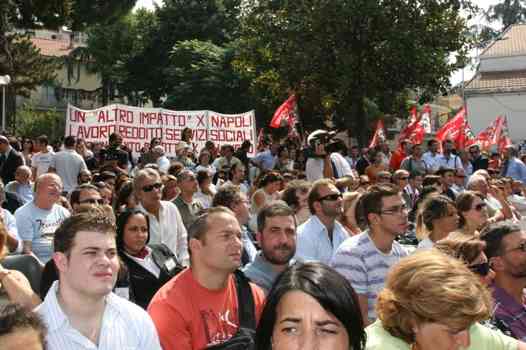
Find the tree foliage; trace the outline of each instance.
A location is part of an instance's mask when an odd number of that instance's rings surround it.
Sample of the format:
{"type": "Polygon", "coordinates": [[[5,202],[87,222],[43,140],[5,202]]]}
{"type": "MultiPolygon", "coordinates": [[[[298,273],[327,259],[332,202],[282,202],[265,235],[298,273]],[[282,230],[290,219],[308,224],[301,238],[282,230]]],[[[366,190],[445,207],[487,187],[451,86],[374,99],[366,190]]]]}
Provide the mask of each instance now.
{"type": "Polygon", "coordinates": [[[231,66],[233,49],[219,46],[209,41],[190,40],[177,42],[171,53],[169,66],[165,70],[165,75],[170,83],[170,88],[167,92],[169,97],[163,105],[167,108],[182,109],[211,109],[226,113],[240,113],[252,108],[251,100],[247,93],[248,82],[240,77],[231,66]]]}
{"type": "Polygon", "coordinates": [[[524,22],[526,19],[526,0],[503,0],[497,4],[490,6],[486,14],[486,17],[489,22],[498,22],[502,23],[502,30],[510,26],[510,25],[524,22]]]}
{"type": "MultiPolygon", "coordinates": [[[[371,99],[384,113],[392,113],[401,108],[399,94],[408,89],[417,89],[428,97],[447,88],[450,74],[465,59],[469,41],[463,33],[467,30],[465,21],[459,14],[459,9],[470,9],[471,3],[464,1],[412,0],[373,1],[369,0],[340,0],[336,1],[316,0],[289,1],[279,0],[270,1],[246,0],[243,14],[241,42],[241,53],[235,65],[246,74],[254,76],[252,88],[270,91],[275,104],[286,96],[287,91],[293,90],[300,96],[302,116],[307,124],[316,124],[320,116],[336,112],[344,121],[347,128],[366,125],[365,98],[371,99]],[[456,55],[456,63],[451,62],[450,55],[456,55]]],[[[361,127],[358,136],[363,142],[367,138],[366,128],[361,127]]]]}

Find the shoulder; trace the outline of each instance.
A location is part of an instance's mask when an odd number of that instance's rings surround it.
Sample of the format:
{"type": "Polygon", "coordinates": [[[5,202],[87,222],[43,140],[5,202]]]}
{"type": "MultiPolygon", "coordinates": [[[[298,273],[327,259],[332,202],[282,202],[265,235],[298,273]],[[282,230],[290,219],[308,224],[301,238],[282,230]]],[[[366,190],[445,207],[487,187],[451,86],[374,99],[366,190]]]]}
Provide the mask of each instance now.
{"type": "Polygon", "coordinates": [[[14,214],[17,219],[20,218],[26,217],[27,216],[31,216],[31,212],[33,212],[34,208],[34,206],[32,202],[28,202],[16,210],[14,214]]]}
{"type": "Polygon", "coordinates": [[[475,323],[470,329],[469,331],[471,343],[471,348],[475,349],[482,350],[506,349],[513,350],[517,349],[518,342],[516,339],[509,337],[498,331],[493,330],[478,323],[475,323]]]}
{"type": "Polygon", "coordinates": [[[387,331],[383,327],[381,321],[378,320],[366,328],[367,337],[366,350],[410,350],[410,345],[399,339],[393,336],[387,331]]]}

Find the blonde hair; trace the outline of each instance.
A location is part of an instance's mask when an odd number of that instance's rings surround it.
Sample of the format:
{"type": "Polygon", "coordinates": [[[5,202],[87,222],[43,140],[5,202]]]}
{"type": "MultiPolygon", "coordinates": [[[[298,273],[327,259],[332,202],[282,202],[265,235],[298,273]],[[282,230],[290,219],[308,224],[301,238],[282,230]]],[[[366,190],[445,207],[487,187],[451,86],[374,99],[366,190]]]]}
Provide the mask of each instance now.
{"type": "Polygon", "coordinates": [[[445,254],[458,259],[467,265],[472,264],[480,255],[484,250],[486,246],[485,242],[475,237],[452,236],[439,241],[435,244],[433,248],[436,249],[445,254]]]}
{"type": "Polygon", "coordinates": [[[492,305],[492,299],[489,291],[473,273],[460,261],[435,250],[416,253],[403,259],[392,268],[388,276],[384,290],[379,294],[376,307],[378,316],[386,330],[392,335],[410,343],[414,342],[414,334],[413,329],[415,324],[438,322],[449,326],[454,329],[464,329],[476,322],[489,318],[492,305]]]}

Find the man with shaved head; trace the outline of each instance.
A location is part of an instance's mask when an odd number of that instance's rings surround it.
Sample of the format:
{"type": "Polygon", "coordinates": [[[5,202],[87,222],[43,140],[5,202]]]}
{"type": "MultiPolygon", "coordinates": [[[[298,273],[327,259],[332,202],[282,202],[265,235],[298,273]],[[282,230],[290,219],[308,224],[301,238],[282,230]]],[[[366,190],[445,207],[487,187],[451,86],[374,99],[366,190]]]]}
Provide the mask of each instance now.
{"type": "Polygon", "coordinates": [[[63,189],[61,179],[56,174],[48,173],[38,177],[35,183],[35,194],[34,199],[16,210],[15,215],[19,235],[23,242],[23,253],[28,254],[33,253],[40,259],[43,264],[50,260],[53,252],[53,239],[55,231],[66,218],[70,216],[69,211],[63,207],[57,204],[63,189]]]}

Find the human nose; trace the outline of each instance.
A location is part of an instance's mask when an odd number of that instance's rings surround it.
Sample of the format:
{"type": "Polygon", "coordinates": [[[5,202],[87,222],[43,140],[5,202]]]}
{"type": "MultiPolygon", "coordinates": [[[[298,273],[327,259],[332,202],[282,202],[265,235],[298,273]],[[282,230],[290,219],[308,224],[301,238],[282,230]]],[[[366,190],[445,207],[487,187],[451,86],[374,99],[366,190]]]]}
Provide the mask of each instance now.
{"type": "Polygon", "coordinates": [[[298,344],[298,348],[296,349],[309,350],[321,350],[319,340],[318,334],[315,332],[308,332],[302,337],[300,337],[298,344]]]}

